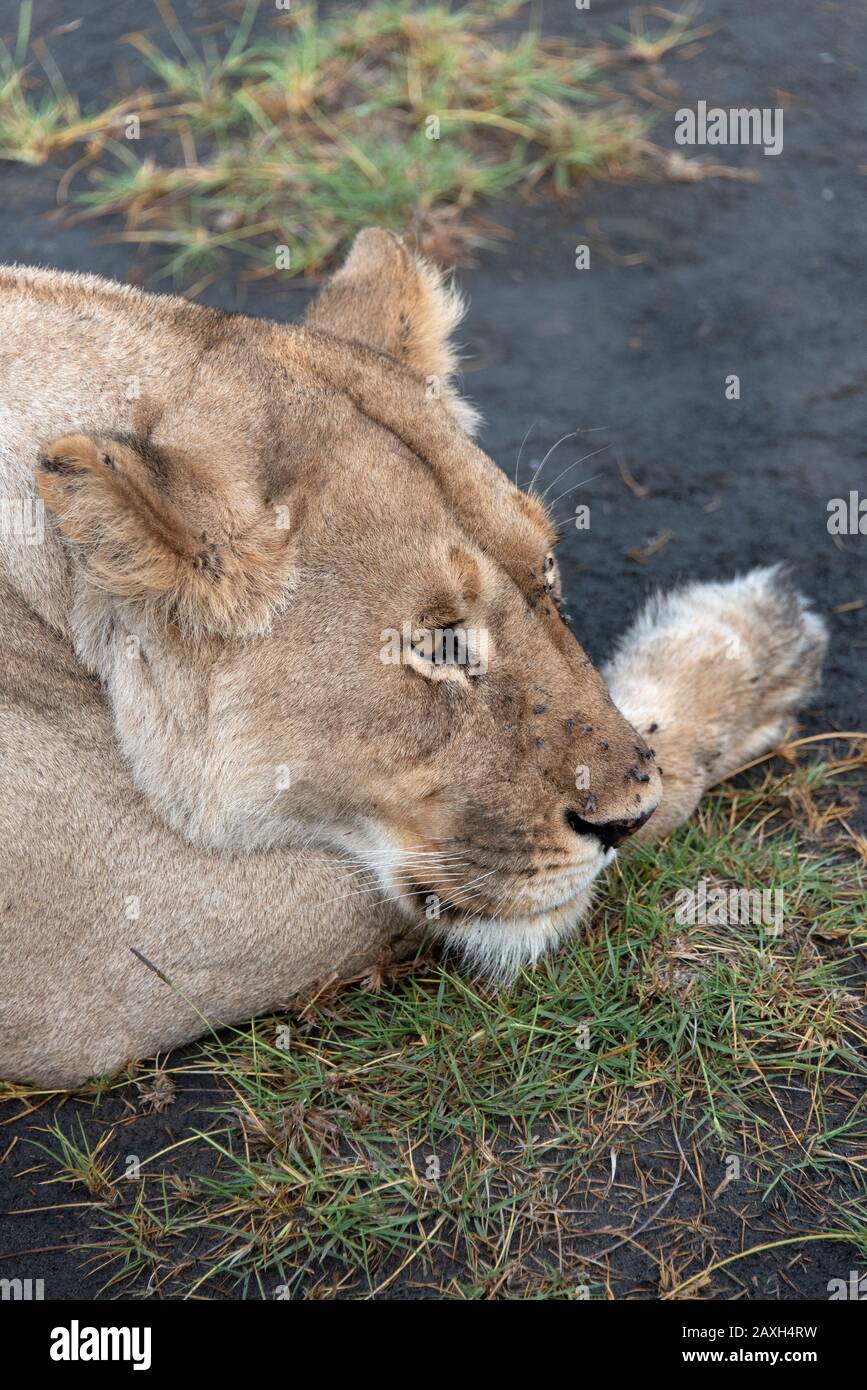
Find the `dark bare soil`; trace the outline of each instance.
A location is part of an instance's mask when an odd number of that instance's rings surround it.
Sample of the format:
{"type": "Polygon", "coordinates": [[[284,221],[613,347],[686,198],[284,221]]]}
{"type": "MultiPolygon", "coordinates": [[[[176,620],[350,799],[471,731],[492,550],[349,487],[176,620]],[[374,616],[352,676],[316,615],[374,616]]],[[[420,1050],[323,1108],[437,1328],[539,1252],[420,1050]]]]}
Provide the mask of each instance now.
{"type": "MultiPolygon", "coordinates": [[[[864,729],[867,680],[867,536],[831,537],[826,526],[828,501],[854,490],[867,497],[867,169],[863,133],[867,101],[867,6],[803,0],[705,0],[699,18],[719,26],[695,57],[666,60],[666,71],[681,87],[674,104],[785,106],[785,150],[774,159],[751,147],[703,151],[760,176],[754,183],[719,180],[592,187],[571,201],[491,210],[512,235],[460,276],[471,302],[463,336],[467,351],[466,390],[484,412],[483,446],[512,474],[523,438],[521,481],[559,437],[577,429],[595,431],[561,446],[545,470],[549,481],[573,458],[611,441],[613,448],[571,471],[551,496],[590,475],[594,479],[558,504],[564,522],[563,569],[577,634],[598,661],[650,591],[690,578],[717,579],[776,559],[792,562],[799,585],[829,622],[832,636],[824,689],[805,718],[805,732],[864,729]],[[591,505],[591,530],[577,532],[571,519],[577,500],[591,505]],[[668,534],[670,539],[643,562],[628,554],[668,534]],[[578,243],[591,246],[591,270],[573,268],[578,243]],[[725,378],[740,376],[740,401],[725,400],[725,378]],[[621,465],[640,487],[624,483],[621,465]]],[[[86,1238],[89,1206],[76,1191],[18,1176],[39,1157],[26,1146],[27,1121],[0,1128],[0,1154],[19,1136],[0,1172],[0,1230],[0,1276],[26,1275],[36,1258],[50,1298],[93,1297],[101,1282],[65,1247],[86,1238]]],[[[92,226],[63,227],[45,216],[54,206],[54,185],[43,171],[0,165],[0,258],[125,277],[137,261],[129,246],[97,243],[92,226]]],[[[51,44],[71,88],[91,99],[115,89],[122,52],[116,38],[153,21],[141,4],[77,0],[82,27],[51,44]]],[[[751,1262],[749,1297],[825,1299],[828,1276],[855,1267],[851,1249],[819,1243],[788,1268],[771,1256],[751,1262]]],[[[169,1117],[138,1117],[130,1127],[129,1152],[155,1150],[168,1127],[177,1138],[190,1123],[204,1124],[213,1096],[202,1079],[188,1080],[169,1117]]],[[[543,7],[550,32],[604,36],[610,24],[629,22],[627,0],[595,0],[587,13],[564,1],[543,7]]],[[[205,302],[288,319],[300,314],[308,292],[266,283],[241,300],[229,279],[206,295],[205,302]]],[[[625,1245],[619,1267],[637,1296],[653,1297],[642,1252],[625,1245]]],[[[41,34],[74,16],[62,0],[35,0],[35,28],[41,34]]],[[[743,1218],[760,1232],[769,1214],[757,1207],[729,1213],[734,1231],[743,1218]]],[[[660,111],[653,137],[673,149],[674,115],[660,111]]],[[[17,7],[2,0],[0,34],[13,32],[17,7]]],[[[98,1126],[127,1113],[113,1098],[98,1113],[98,1126]]],[[[695,1199],[685,1188],[670,1208],[689,1218],[695,1199]]],[[[92,1125],[88,1110],[69,1099],[60,1112],[66,1126],[76,1110],[92,1125]]],[[[721,1277],[717,1297],[735,1292],[721,1277]]],[[[219,4],[196,7],[217,16],[219,4]]]]}

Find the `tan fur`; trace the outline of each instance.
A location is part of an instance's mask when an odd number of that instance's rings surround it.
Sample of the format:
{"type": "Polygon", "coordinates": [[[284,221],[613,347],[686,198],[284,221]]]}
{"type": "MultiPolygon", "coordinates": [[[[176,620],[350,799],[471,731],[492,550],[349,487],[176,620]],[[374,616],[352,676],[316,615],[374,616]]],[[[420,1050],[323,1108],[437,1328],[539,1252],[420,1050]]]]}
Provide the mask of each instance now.
{"type": "MultiPolygon", "coordinates": [[[[365,232],[300,329],[225,315],[85,277],[16,269],[0,271],[0,493],[11,501],[45,500],[44,541],[34,546],[7,527],[0,535],[0,586],[5,662],[0,700],[0,926],[5,944],[0,1014],[0,1075],[43,1084],[70,1085],[228,1021],[281,1005],[295,991],[408,949],[429,926],[476,962],[503,974],[557,941],[586,912],[592,881],[611,858],[593,828],[641,820],[658,806],[662,784],[643,731],[651,722],[628,649],[610,676],[623,708],[636,707],[637,734],[559,617],[550,520],[471,442],[452,378],[457,299],[389,233],[365,232]],[[484,636],[485,667],[427,659],[416,641],[434,630],[484,636]],[[383,661],[385,637],[409,632],[398,663],[383,661]]],[[[737,680],[722,711],[687,710],[691,653],[674,670],[643,629],[659,703],[672,717],[654,746],[671,768],[664,805],[667,826],[693,809],[698,766],[705,783],[737,753],[746,701],[737,680]],[[708,763],[703,719],[726,732],[726,755],[708,763]]],[[[782,634],[762,713],[763,739],[796,704],[807,684],[783,660],[793,645],[822,646],[797,604],[782,610],[770,578],[747,597],[782,634]]]]}
{"type": "Polygon", "coordinates": [[[212,632],[229,637],[267,632],[274,612],[281,606],[295,579],[294,550],[288,529],[280,529],[265,508],[248,517],[230,504],[208,470],[167,450],[149,453],[147,440],[137,441],[140,451],[120,438],[71,435],[51,443],[40,458],[37,491],[48,509],[56,515],[61,533],[76,544],[81,561],[81,575],[96,588],[117,598],[137,600],[153,616],[176,623],[189,636],[212,632]],[[189,491],[191,506],[172,495],[189,491]]]}
{"type": "Polygon", "coordinates": [[[306,314],[307,325],[386,353],[424,378],[426,392],[430,398],[442,399],[466,433],[474,433],[480,418],[477,411],[458,396],[455,385],[458,360],[451,338],[464,313],[464,302],[455,288],[444,284],[438,271],[424,259],[413,256],[399,238],[373,228],[358,238],[344,266],[333,277],[306,314]]]}
{"type": "Polygon", "coordinates": [[[352,975],[410,945],[390,938],[406,936],[410,924],[373,894],[358,894],[361,881],[344,861],[320,848],[293,854],[265,851],[236,856],[200,850],[165,829],[133,787],[112,735],[110,710],[70,649],[1,584],[4,651],[0,708],[3,755],[0,759],[0,928],[4,961],[0,997],[0,1073],[9,1078],[54,1086],[71,1086],[203,1032],[206,1018],[224,1022],[269,1009],[327,978],[352,975]],[[133,954],[135,948],[170,978],[189,1004],[133,954]]]}

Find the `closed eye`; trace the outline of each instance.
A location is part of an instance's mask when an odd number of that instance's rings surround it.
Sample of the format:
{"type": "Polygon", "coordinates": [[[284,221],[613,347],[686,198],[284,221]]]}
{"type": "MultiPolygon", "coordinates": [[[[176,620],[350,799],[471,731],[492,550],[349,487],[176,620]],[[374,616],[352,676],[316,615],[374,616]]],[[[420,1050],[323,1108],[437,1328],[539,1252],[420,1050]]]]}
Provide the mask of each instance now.
{"type": "Polygon", "coordinates": [[[467,665],[469,656],[469,646],[466,629],[452,625],[444,628],[420,628],[413,632],[412,647],[415,655],[434,664],[462,666],[467,665]]]}
{"type": "Polygon", "coordinates": [[[411,651],[417,662],[416,669],[432,678],[477,677],[487,671],[488,638],[487,631],[451,623],[446,627],[414,629],[412,636],[411,651]]]}

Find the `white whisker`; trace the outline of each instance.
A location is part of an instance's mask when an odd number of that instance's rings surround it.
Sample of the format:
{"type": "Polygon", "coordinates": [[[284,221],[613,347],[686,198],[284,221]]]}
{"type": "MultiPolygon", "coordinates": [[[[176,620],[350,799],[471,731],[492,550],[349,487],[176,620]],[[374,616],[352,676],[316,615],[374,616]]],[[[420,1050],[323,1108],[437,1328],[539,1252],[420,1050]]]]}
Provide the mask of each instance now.
{"type": "Polygon", "coordinates": [[[540,501],[543,502],[553,486],[558,482],[574,467],[578,464],[586,461],[612,448],[612,444],[609,443],[596,450],[572,462],[549,484],[544,493],[540,496],[540,501]]]}
{"type": "Polygon", "coordinates": [[[573,431],[566,434],[553,445],[551,447],[544,456],[535,472],[533,482],[528,490],[530,494],[535,495],[534,490],[534,486],[541,474],[547,461],[559,446],[569,438],[577,437],[578,431],[573,431]]]}
{"type": "Polygon", "coordinates": [[[565,497],[587,483],[597,480],[601,475],[593,475],[592,477],[582,480],[559,495],[548,507],[549,512],[553,512],[554,507],[565,497]]]}
{"type": "Polygon", "coordinates": [[[517,457],[514,482],[517,488],[519,485],[518,478],[522,453],[525,445],[530,434],[538,421],[532,422],[525,435],[520,446],[517,457]]]}

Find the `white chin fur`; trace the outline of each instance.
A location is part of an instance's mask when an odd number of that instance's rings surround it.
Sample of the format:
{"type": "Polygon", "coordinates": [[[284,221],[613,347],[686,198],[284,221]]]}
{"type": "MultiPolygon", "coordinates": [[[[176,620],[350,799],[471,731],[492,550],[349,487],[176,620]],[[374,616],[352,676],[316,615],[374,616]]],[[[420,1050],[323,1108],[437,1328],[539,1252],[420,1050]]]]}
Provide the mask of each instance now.
{"type": "Polygon", "coordinates": [[[524,918],[501,919],[497,918],[483,919],[449,929],[445,937],[446,949],[457,953],[465,971],[500,986],[512,983],[523,967],[531,965],[556,948],[564,939],[573,934],[591,904],[591,890],[587,888],[565,905],[551,911],[524,918]]]}

